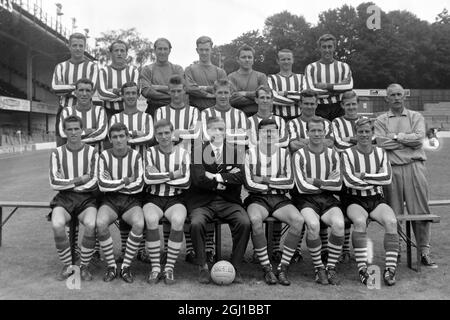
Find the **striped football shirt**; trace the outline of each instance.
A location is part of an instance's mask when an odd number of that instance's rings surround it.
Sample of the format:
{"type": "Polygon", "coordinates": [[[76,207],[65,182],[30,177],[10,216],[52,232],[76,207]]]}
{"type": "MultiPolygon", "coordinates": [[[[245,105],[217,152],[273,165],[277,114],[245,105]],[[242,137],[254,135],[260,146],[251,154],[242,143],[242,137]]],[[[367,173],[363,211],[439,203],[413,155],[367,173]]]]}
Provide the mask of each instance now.
{"type": "Polygon", "coordinates": [[[371,154],[366,154],[359,151],[356,146],[345,150],[342,154],[342,162],[344,183],[347,187],[347,192],[352,195],[365,196],[371,196],[379,194],[383,194],[381,186],[391,184],[392,173],[391,166],[386,153],[384,149],[373,146],[371,154]],[[361,173],[365,172],[365,177],[361,179],[355,176],[355,173],[361,173]]]}
{"type": "Polygon", "coordinates": [[[342,185],[342,181],[340,177],[336,179],[329,179],[330,173],[333,171],[340,173],[340,161],[338,153],[332,149],[324,146],[323,151],[319,153],[311,152],[308,146],[307,146],[295,152],[293,156],[293,164],[294,174],[297,191],[301,194],[317,194],[322,193],[323,190],[334,191],[336,192],[341,190],[342,185]],[[306,178],[310,178],[314,179],[314,184],[311,184],[306,181],[306,178]]]}
{"type": "Polygon", "coordinates": [[[122,85],[128,82],[132,81],[138,84],[139,73],[136,67],[132,66],[128,66],[122,69],[116,69],[111,66],[107,66],[100,70],[99,75],[99,87],[98,91],[100,99],[104,101],[104,107],[110,110],[119,111],[124,111],[124,103],[122,99],[112,92],[112,89],[121,89],[122,85]]]}
{"type": "Polygon", "coordinates": [[[54,190],[61,191],[89,192],[94,191],[97,187],[97,170],[98,154],[94,147],[85,144],[78,150],[70,150],[66,144],[53,150],[50,159],[50,173],[49,171],[50,185],[54,190]],[[86,183],[75,185],[71,180],[84,175],[89,175],[90,179],[86,183]]]}
{"type": "Polygon", "coordinates": [[[115,156],[112,148],[103,151],[99,158],[98,181],[100,191],[105,192],[117,192],[125,194],[136,194],[142,191],[144,186],[143,173],[143,166],[142,157],[138,151],[128,148],[128,151],[126,155],[122,157],[115,156]],[[131,177],[135,180],[127,185],[122,180],[127,177],[131,177]]]}
{"type": "Polygon", "coordinates": [[[172,153],[168,154],[161,151],[159,145],[157,145],[147,149],[145,160],[145,172],[144,177],[145,183],[149,185],[148,192],[153,195],[162,196],[172,196],[181,194],[184,189],[188,189],[190,185],[190,155],[186,150],[178,145],[173,147],[172,153]],[[181,169],[182,177],[175,179],[173,173],[181,169]],[[149,172],[148,167],[154,167],[160,172],[156,173],[149,172]]]}
{"type": "Polygon", "coordinates": [[[293,73],[288,77],[278,74],[268,75],[268,86],[272,89],[274,105],[273,110],[275,115],[285,118],[291,118],[300,116],[301,112],[299,105],[301,91],[305,89],[306,85],[302,74],[297,74],[293,73]],[[287,91],[287,96],[283,96],[278,93],[280,91],[287,91]]]}
{"type": "Polygon", "coordinates": [[[294,180],[291,168],[291,160],[289,152],[284,148],[275,148],[278,150],[271,155],[264,154],[258,146],[252,146],[247,150],[245,160],[245,187],[250,193],[275,194],[284,194],[294,187],[294,180]],[[269,179],[268,183],[255,182],[255,176],[260,177],[265,177],[269,179]]]}
{"type": "Polygon", "coordinates": [[[98,67],[94,62],[86,60],[76,65],[68,60],[57,64],[54,70],[52,81],[52,90],[58,95],[60,100],[59,104],[63,107],[71,107],[76,105],[77,101],[76,97],[72,94],[75,89],[74,85],[76,81],[82,78],[89,78],[94,84],[94,92],[96,88],[98,79],[98,67]]]}
{"type": "MultiPolygon", "coordinates": [[[[289,142],[289,136],[286,124],[283,118],[275,115],[271,115],[268,119],[274,119],[277,123],[279,134],[279,147],[287,147],[289,142]]],[[[249,127],[251,134],[251,138],[250,142],[253,144],[256,144],[257,140],[258,125],[263,119],[256,114],[248,118],[249,122],[249,127]]]]}

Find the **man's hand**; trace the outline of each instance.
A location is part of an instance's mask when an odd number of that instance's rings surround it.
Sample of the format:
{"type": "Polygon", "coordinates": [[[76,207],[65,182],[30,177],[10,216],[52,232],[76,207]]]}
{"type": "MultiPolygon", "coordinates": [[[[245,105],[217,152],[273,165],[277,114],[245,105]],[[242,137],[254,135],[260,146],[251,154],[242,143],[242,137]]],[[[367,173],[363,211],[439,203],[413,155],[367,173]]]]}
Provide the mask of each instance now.
{"type": "Polygon", "coordinates": [[[254,182],[259,183],[263,183],[263,178],[259,176],[253,176],[252,179],[254,182]]]}
{"type": "Polygon", "coordinates": [[[111,90],[115,95],[120,96],[121,96],[121,90],[117,88],[114,88],[111,90]]]}
{"type": "Polygon", "coordinates": [[[102,175],[105,180],[112,180],[112,178],[109,172],[110,171],[104,170],[103,174],[102,175]]]}
{"type": "Polygon", "coordinates": [[[327,90],[328,85],[326,84],[328,83],[316,83],[314,86],[315,88],[323,90],[327,90]]]}
{"type": "Polygon", "coordinates": [[[312,178],[307,178],[309,177],[305,178],[305,181],[309,184],[313,185],[314,183],[314,179],[312,178]]]}
{"type": "Polygon", "coordinates": [[[263,176],[262,178],[262,182],[266,184],[269,184],[270,182],[270,178],[266,176],[263,176]]]}
{"type": "Polygon", "coordinates": [[[341,178],[340,177],[340,173],[336,171],[332,171],[332,173],[331,171],[328,177],[329,180],[333,180],[341,178]]]}
{"type": "Polygon", "coordinates": [[[364,180],[365,176],[365,172],[361,172],[361,173],[358,172],[354,174],[356,177],[362,180],[364,180]]]}
{"type": "Polygon", "coordinates": [[[124,177],[122,180],[122,181],[126,186],[134,182],[137,179],[133,176],[131,177],[124,177]]]}
{"type": "Polygon", "coordinates": [[[341,139],[343,140],[341,141],[349,143],[351,142],[351,137],[345,137],[341,139]]]}
{"type": "Polygon", "coordinates": [[[226,190],[226,186],[224,184],[220,183],[218,183],[217,188],[217,190],[223,190],[221,191],[226,190]]]}
{"type": "Polygon", "coordinates": [[[59,170],[58,170],[55,175],[56,178],[60,179],[64,179],[64,177],[63,173],[59,170]]]}
{"type": "Polygon", "coordinates": [[[207,171],[206,170],[205,175],[209,180],[214,180],[215,178],[215,174],[211,173],[207,171]]]}
{"type": "Polygon", "coordinates": [[[357,144],[357,138],[355,137],[350,137],[350,141],[349,142],[353,144],[357,144]]]}
{"type": "Polygon", "coordinates": [[[151,166],[150,165],[146,167],[147,172],[150,173],[157,173],[161,172],[156,168],[157,167],[151,166]]]}
{"type": "Polygon", "coordinates": [[[174,171],[173,174],[174,178],[173,178],[174,180],[178,179],[182,177],[182,173],[181,169],[174,171]]]}
{"type": "Polygon", "coordinates": [[[394,139],[396,135],[395,133],[388,133],[387,136],[389,139],[394,139]]]}
{"type": "Polygon", "coordinates": [[[95,132],[95,129],[91,128],[86,128],[84,131],[86,136],[88,136],[94,132],[95,132]]]}
{"type": "Polygon", "coordinates": [[[234,168],[227,173],[235,174],[241,172],[241,170],[237,167],[234,168]]]}

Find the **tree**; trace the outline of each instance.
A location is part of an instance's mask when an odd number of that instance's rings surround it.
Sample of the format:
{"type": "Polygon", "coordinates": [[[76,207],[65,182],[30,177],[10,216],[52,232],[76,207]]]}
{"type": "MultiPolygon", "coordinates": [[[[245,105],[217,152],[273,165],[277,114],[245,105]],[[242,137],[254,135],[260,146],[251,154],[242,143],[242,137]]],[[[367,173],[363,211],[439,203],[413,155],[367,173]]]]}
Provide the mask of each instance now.
{"type": "Polygon", "coordinates": [[[447,9],[445,7],[442,12],[438,14],[436,18],[435,17],[436,22],[434,23],[441,24],[450,24],[450,14],[449,14],[447,9]]]}
{"type": "Polygon", "coordinates": [[[154,61],[153,48],[152,42],[141,36],[139,32],[134,28],[129,29],[111,30],[110,31],[102,32],[100,37],[96,38],[96,47],[94,50],[94,54],[101,64],[107,64],[110,60],[109,47],[114,40],[123,40],[129,45],[128,56],[128,63],[136,66],[140,70],[145,63],[149,60],[154,61]]]}

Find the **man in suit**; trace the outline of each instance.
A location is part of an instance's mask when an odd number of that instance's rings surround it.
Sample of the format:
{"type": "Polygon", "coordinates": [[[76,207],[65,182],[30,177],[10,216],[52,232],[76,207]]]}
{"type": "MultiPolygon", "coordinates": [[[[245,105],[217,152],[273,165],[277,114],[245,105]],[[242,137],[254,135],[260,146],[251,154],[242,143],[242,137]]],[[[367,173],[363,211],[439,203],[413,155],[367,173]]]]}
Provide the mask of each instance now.
{"type": "Polygon", "coordinates": [[[243,283],[239,271],[239,266],[242,261],[250,235],[251,225],[247,212],[243,209],[240,195],[243,182],[243,164],[244,146],[239,146],[227,143],[225,139],[225,123],[222,118],[210,117],[207,121],[207,128],[210,141],[195,147],[192,157],[191,171],[192,185],[186,197],[186,202],[191,222],[191,233],[194,249],[197,255],[197,263],[199,267],[199,283],[210,283],[210,275],[206,259],[205,246],[206,228],[207,224],[218,218],[230,225],[233,242],[233,246],[231,262],[236,270],[235,283],[243,283]]]}

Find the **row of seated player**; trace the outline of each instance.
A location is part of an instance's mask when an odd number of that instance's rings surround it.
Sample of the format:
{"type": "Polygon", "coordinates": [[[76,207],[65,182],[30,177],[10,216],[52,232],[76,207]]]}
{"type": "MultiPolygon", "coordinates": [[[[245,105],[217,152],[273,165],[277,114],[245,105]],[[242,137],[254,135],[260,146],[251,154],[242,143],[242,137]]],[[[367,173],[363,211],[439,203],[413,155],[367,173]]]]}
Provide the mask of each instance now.
{"type": "Polygon", "coordinates": [[[279,147],[278,123],[273,119],[264,119],[258,125],[257,146],[252,146],[245,152],[238,152],[238,146],[225,143],[225,120],[216,116],[207,119],[207,131],[212,140],[202,146],[199,161],[180,146],[173,143],[174,127],[168,120],[162,119],[155,124],[155,132],[158,145],[148,149],[143,163],[139,152],[128,148],[129,130],[123,123],[117,123],[108,128],[112,147],[98,155],[94,148],[81,142],[82,122],[78,116],[69,116],[63,120],[63,128],[68,137],[67,144],[56,149],[51,156],[50,181],[53,188],[59,192],[52,201],[52,220],[58,254],[65,265],[58,278],[65,279],[70,273],[71,254],[64,227],[70,218],[77,218],[86,226],[81,249],[81,278],[89,281],[93,278],[88,268],[97,237],[104,252],[108,266],[104,279],[111,282],[117,275],[117,265],[112,252],[112,241],[108,226],[120,217],[131,226],[120,274],[124,281],[133,282],[130,265],[143,238],[144,224],[146,229],[145,244],[153,266],[146,280],[152,285],[163,278],[166,284],[174,284],[174,265],[181,247],[184,222],[188,213],[191,222],[190,232],[199,267],[199,281],[206,284],[210,281],[204,246],[207,221],[211,221],[211,213],[215,212],[230,225],[233,241],[232,263],[236,270],[235,282],[243,282],[239,270],[250,234],[264,273],[264,279],[269,284],[289,285],[288,266],[301,238],[301,232],[305,223],[307,232],[306,242],[314,264],[316,282],[337,285],[340,281],[335,267],[344,243],[344,217],[341,206],[349,207],[344,210],[355,225],[353,236],[361,282],[367,284],[369,277],[367,270],[365,219],[352,219],[353,215],[358,216],[361,210],[385,227],[386,268],[384,274],[385,284],[394,285],[398,250],[398,239],[395,215],[383,199],[380,187],[391,182],[391,170],[385,151],[372,145],[373,128],[369,119],[359,119],[356,124],[357,146],[344,151],[341,161],[338,153],[324,144],[325,120],[316,116],[307,122],[309,144],[295,152],[292,158],[287,150],[279,147]],[[284,245],[282,259],[274,272],[267,255],[267,246],[261,222],[270,215],[290,226],[284,245]],[[171,228],[164,270],[162,270],[160,255],[159,221],[164,216],[171,222],[171,228]],[[320,220],[331,228],[326,262],[322,261],[319,233],[320,220]],[[243,204],[240,197],[242,184],[250,192],[243,204]],[[343,180],[348,189],[340,195],[341,203],[333,194],[341,190],[343,180]],[[94,195],[97,184],[103,195],[94,195]],[[148,186],[142,196],[144,181],[148,186]],[[291,189],[291,200],[286,196],[291,189]]]}

